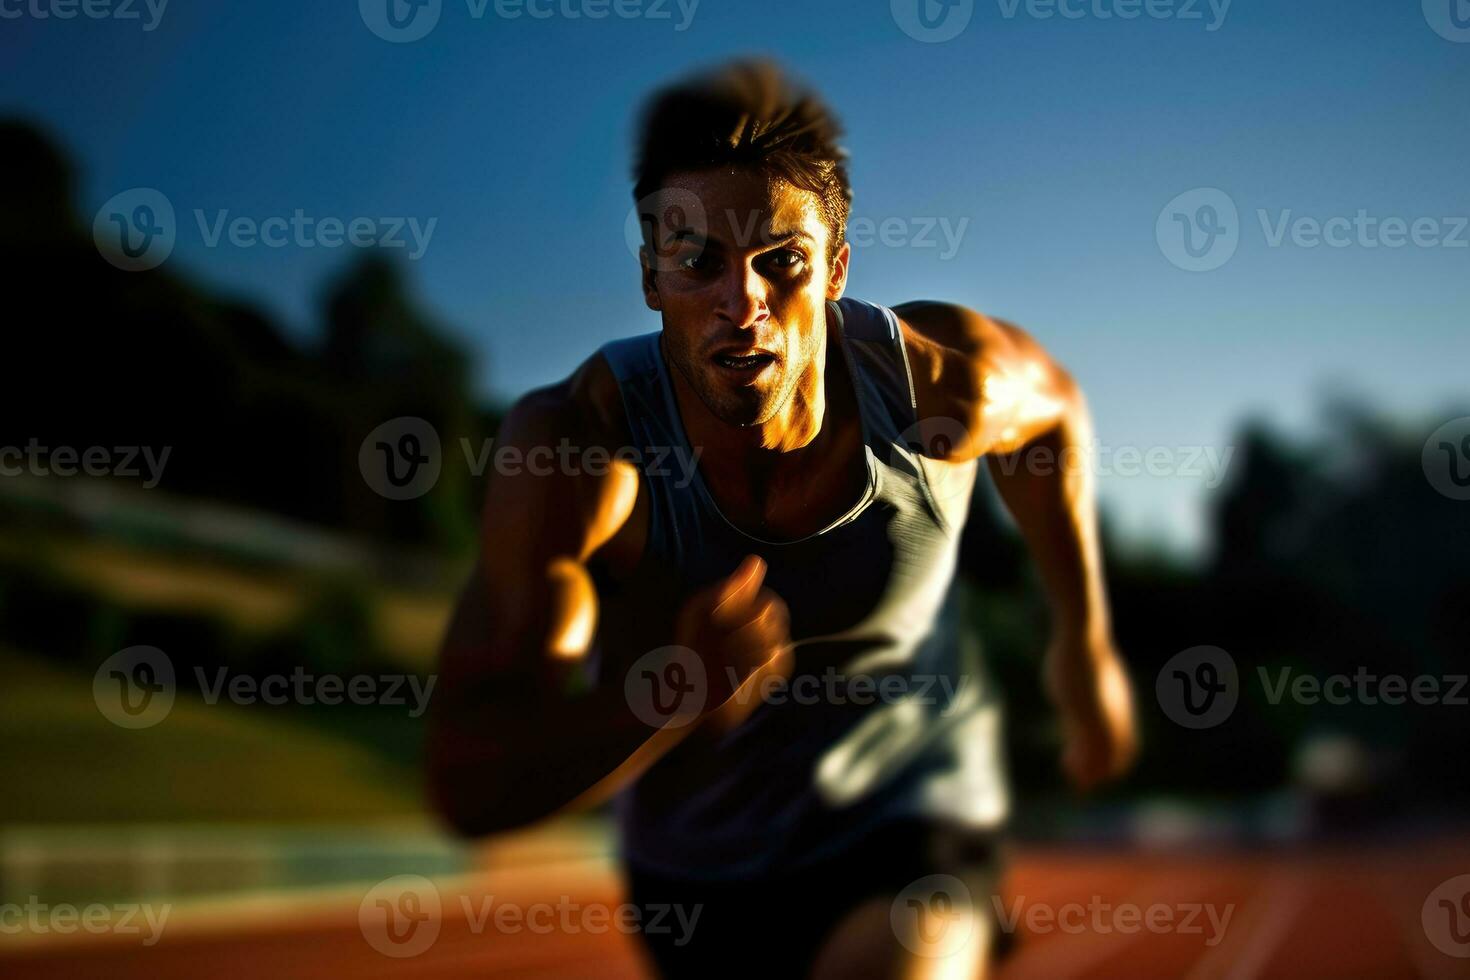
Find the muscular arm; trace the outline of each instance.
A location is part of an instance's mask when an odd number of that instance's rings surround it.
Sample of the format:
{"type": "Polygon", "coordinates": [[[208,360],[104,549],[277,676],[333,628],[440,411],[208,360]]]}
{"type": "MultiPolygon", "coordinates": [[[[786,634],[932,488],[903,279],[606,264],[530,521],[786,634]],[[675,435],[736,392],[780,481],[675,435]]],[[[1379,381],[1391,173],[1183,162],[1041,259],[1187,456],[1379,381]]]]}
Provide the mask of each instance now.
{"type": "Polygon", "coordinates": [[[1079,784],[1090,785],[1125,768],[1134,752],[1130,702],[1125,677],[1115,653],[1098,540],[1093,467],[1091,461],[1092,426],[1085,399],[1071,376],[1020,328],[955,305],[923,302],[897,307],[913,372],[920,419],[958,419],[969,437],[944,446],[943,459],[959,462],[984,456],[1004,502],[1018,524],[1043,583],[1052,616],[1053,638],[1047,659],[1047,684],[1070,730],[1067,767],[1079,784]]]}
{"type": "Polygon", "coordinates": [[[608,442],[569,384],[529,394],[503,423],[496,449],[518,449],[527,463],[514,475],[499,471],[491,476],[484,507],[481,558],[455,610],[440,656],[440,686],[429,716],[428,777],[431,801],[449,824],[461,833],[477,835],[515,827],[576,803],[586,803],[610,793],[682,738],[688,729],[654,729],[633,714],[619,685],[579,695],[568,694],[568,681],[594,640],[598,609],[587,563],[629,520],[638,491],[638,473],[626,462],[614,460],[604,475],[530,472],[552,469],[543,450],[538,461],[523,456],[539,447],[556,447],[564,438],[579,449],[608,442]]]}
{"type": "Polygon", "coordinates": [[[915,376],[920,418],[956,418],[971,436],[945,453],[948,460],[959,461],[985,456],[998,490],[1020,528],[1045,585],[1056,630],[1070,635],[1106,637],[1110,629],[1096,528],[1094,479],[1089,459],[1093,430],[1085,399],[1071,376],[1020,328],[961,307],[936,303],[915,303],[895,308],[903,321],[915,376]]]}

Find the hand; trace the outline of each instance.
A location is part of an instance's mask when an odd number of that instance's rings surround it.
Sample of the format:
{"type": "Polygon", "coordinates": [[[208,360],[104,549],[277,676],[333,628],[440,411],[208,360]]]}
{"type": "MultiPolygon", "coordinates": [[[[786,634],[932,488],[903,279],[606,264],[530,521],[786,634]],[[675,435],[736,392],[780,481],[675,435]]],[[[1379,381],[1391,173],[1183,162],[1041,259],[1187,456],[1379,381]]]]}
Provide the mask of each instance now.
{"type": "Polygon", "coordinates": [[[789,612],[785,602],[770,589],[762,587],[767,565],[760,557],[748,555],[729,577],[695,594],[685,603],[678,616],[675,629],[676,643],[696,651],[705,666],[707,693],[706,724],[719,733],[743,722],[760,703],[755,691],[771,675],[789,676],[793,658],[789,629],[789,612]]]}
{"type": "Polygon", "coordinates": [[[1044,659],[1045,689],[1060,713],[1064,745],[1062,767],[1075,786],[1084,792],[1109,779],[1118,778],[1131,767],[1138,749],[1131,691],[1127,674],[1112,642],[1061,637],[1053,641],[1044,659]]]}

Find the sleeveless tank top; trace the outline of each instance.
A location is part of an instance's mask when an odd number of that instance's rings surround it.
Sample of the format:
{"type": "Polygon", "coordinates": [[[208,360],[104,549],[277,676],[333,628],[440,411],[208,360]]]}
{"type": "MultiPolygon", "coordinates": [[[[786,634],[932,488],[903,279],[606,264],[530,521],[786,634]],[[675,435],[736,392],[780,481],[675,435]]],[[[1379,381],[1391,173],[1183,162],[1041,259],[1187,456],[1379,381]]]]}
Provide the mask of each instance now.
{"type": "Polygon", "coordinates": [[[645,652],[620,643],[635,622],[646,637],[651,619],[670,632],[674,613],[690,593],[730,574],[748,553],[767,561],[766,584],[788,603],[795,651],[793,673],[738,726],[712,740],[684,740],[620,793],[615,802],[622,860],[637,869],[714,881],[793,870],[831,855],[888,819],[929,815],[983,830],[1003,822],[1009,807],[1000,761],[999,703],[979,661],[978,643],[961,622],[955,579],[958,544],[979,464],[936,464],[917,453],[914,391],[897,318],[888,308],[845,297],[828,305],[841,343],[828,343],[828,356],[845,356],[861,417],[868,486],[860,499],[829,527],[796,541],[766,541],[739,530],[722,514],[694,465],[657,332],[607,343],[600,349],[620,387],[634,446],[684,465],[645,466],[642,478],[652,507],[642,563],[626,583],[599,582],[601,620],[590,666],[594,682],[621,686],[630,664],[645,652]]]}

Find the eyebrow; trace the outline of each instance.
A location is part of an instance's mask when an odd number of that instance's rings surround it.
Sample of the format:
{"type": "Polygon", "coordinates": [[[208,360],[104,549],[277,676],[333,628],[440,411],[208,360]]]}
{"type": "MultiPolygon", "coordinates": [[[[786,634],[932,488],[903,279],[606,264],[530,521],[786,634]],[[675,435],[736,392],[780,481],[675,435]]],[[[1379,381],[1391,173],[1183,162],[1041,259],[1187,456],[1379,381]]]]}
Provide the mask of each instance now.
{"type": "MultiPolygon", "coordinates": [[[[776,247],[796,239],[803,240],[810,245],[815,246],[817,240],[804,230],[796,228],[772,232],[764,244],[776,247]]],[[[723,247],[723,243],[693,229],[685,227],[674,232],[671,237],[674,241],[689,241],[704,247],[710,246],[723,247]]]]}
{"type": "Polygon", "coordinates": [[[779,243],[788,241],[796,238],[803,239],[811,244],[816,244],[816,239],[804,230],[799,228],[794,228],[783,231],[772,231],[770,238],[773,243],[779,243]]]}

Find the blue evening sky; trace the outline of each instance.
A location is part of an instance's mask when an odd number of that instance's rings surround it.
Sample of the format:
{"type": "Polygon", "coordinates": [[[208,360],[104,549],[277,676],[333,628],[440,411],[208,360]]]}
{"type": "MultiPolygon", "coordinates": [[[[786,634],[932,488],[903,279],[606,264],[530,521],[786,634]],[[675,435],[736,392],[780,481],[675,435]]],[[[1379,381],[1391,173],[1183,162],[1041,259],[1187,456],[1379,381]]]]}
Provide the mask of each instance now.
{"type": "MultiPolygon", "coordinates": [[[[946,10],[933,0],[699,0],[620,0],[596,20],[597,0],[534,0],[549,17],[505,17],[476,0],[442,0],[435,27],[413,43],[389,43],[368,28],[389,0],[168,4],[152,30],[145,0],[129,4],[140,19],[57,18],[58,0],[0,0],[0,113],[39,120],[79,165],[81,208],[87,219],[114,193],[138,186],[160,189],[178,212],[177,268],[268,307],[294,333],[311,331],[324,282],[349,259],[348,248],[208,246],[193,213],[237,215],[438,219],[422,258],[406,263],[418,297],[480,355],[480,390],[505,398],[564,375],[603,340],[658,328],[638,293],[636,262],[624,244],[631,125],[638,102],[655,84],[735,53],[771,53],[822,91],[848,127],[858,218],[904,221],[896,245],[873,241],[856,248],[849,294],[890,305],[914,298],[950,299],[1023,323],[1057,354],[1085,384],[1106,446],[1225,448],[1241,418],[1256,412],[1301,429],[1318,416],[1323,390],[1343,385],[1393,412],[1434,414],[1465,394],[1470,352],[1470,180],[1470,3],[1452,0],[1236,0],[1223,11],[1204,0],[1070,0],[1057,4],[970,0],[946,10]],[[1170,261],[1185,219],[1165,215],[1163,248],[1155,225],[1168,202],[1193,188],[1219,188],[1238,209],[1238,251],[1213,271],[1188,272],[1170,261]],[[1344,247],[1270,242],[1281,219],[1355,217],[1421,219],[1423,244],[1392,248],[1349,229],[1344,247]],[[957,37],[933,44],[909,36],[919,1],[931,18],[971,16],[957,37]],[[931,223],[933,248],[906,240],[931,223]],[[963,230],[953,255],[940,229],[963,230]]],[[[1107,504],[1128,528],[1186,545],[1199,540],[1203,477],[1110,475],[1101,480],[1107,504]]],[[[1180,207],[1203,222],[1197,200],[1180,207]]]]}

